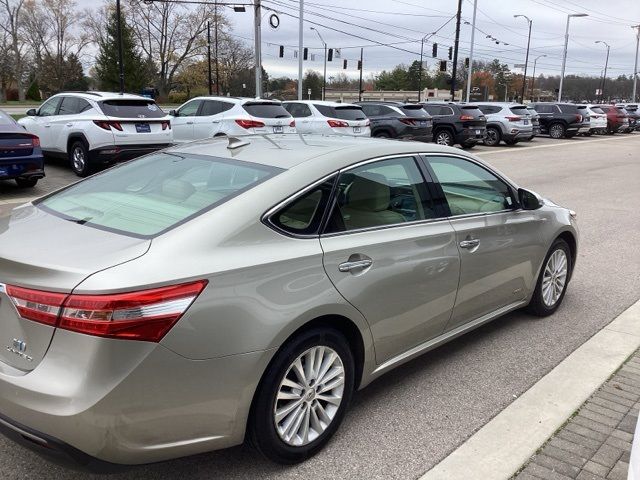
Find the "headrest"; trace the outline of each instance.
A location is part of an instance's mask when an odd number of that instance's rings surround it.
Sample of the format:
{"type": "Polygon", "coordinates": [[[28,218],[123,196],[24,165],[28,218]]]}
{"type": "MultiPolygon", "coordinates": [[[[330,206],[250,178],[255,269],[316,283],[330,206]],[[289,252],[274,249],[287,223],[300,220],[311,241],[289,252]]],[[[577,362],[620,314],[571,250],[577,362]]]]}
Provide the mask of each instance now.
{"type": "Polygon", "coordinates": [[[367,172],[356,176],[348,191],[348,207],[356,209],[370,211],[382,211],[388,209],[390,201],[390,187],[387,185],[385,176],[378,174],[367,172]]]}
{"type": "Polygon", "coordinates": [[[186,200],[190,196],[195,193],[196,189],[192,184],[183,180],[175,179],[166,179],[162,184],[162,194],[180,201],[186,200]]]}

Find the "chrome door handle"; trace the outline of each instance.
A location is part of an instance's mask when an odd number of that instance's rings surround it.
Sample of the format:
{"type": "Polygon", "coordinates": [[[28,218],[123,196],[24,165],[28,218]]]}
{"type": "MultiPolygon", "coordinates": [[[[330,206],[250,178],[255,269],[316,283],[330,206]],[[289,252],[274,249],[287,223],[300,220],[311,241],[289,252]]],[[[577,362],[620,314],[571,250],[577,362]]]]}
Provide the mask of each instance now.
{"type": "Polygon", "coordinates": [[[220,120],[212,120],[212,123],[220,123],[220,120]]]}
{"type": "Polygon", "coordinates": [[[464,240],[459,243],[460,248],[471,249],[476,247],[480,244],[480,240],[476,239],[472,239],[468,240],[464,240]]]}
{"type": "Polygon", "coordinates": [[[353,261],[349,261],[341,263],[338,267],[340,272],[348,272],[355,269],[360,268],[365,268],[370,267],[374,262],[370,259],[362,259],[364,260],[353,261]]]}
{"type": "Polygon", "coordinates": [[[66,126],[68,127],[72,127],[73,125],[73,123],[67,123],[66,126]]]}
{"type": "Polygon", "coordinates": [[[44,127],[46,128],[50,128],[51,126],[51,124],[45,124],[44,127]]]}

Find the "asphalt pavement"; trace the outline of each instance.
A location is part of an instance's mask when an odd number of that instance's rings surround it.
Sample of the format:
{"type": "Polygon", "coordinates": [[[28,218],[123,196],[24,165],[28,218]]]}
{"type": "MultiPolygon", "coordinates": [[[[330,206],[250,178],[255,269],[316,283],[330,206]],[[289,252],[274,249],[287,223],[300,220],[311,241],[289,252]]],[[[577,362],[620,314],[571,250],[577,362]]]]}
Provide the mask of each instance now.
{"type": "MultiPolygon", "coordinates": [[[[244,446],[164,463],[134,468],[112,476],[114,480],[187,478],[192,479],[301,479],[321,477],[325,479],[415,479],[431,468],[577,348],[640,297],[640,251],[637,247],[637,235],[640,230],[640,157],[640,134],[626,136],[579,138],[556,141],[544,137],[512,147],[478,147],[473,151],[521,185],[577,212],[581,235],[580,250],[575,272],[563,305],[555,315],[542,319],[515,312],[468,334],[387,374],[356,395],[350,411],[337,435],[323,452],[301,465],[284,467],[269,463],[249,448],[244,446]]],[[[49,478],[76,480],[94,477],[55,466],[2,438],[0,444],[0,477],[4,479],[49,478]]],[[[38,188],[47,191],[49,179],[55,184],[76,179],[63,165],[47,165],[48,178],[38,188]]],[[[25,192],[0,183],[0,200],[24,197],[25,192]]]]}

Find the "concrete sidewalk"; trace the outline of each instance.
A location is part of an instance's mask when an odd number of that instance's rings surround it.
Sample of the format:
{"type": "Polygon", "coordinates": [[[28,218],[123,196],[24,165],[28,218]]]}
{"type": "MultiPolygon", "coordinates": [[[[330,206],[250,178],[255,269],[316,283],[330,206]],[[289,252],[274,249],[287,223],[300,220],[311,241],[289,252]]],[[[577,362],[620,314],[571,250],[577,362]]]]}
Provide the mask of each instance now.
{"type": "Polygon", "coordinates": [[[587,400],[575,415],[541,449],[514,478],[518,480],[626,480],[633,436],[640,407],[640,354],[637,350],[618,372],[587,400]]]}

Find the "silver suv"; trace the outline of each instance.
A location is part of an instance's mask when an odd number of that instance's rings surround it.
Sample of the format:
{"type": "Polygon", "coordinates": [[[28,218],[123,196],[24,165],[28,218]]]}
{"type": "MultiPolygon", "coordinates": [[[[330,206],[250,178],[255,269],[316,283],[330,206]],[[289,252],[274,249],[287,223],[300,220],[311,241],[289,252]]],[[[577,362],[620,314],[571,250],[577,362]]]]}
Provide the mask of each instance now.
{"type": "Polygon", "coordinates": [[[522,140],[528,140],[534,136],[531,115],[526,106],[521,104],[496,102],[492,103],[478,103],[478,108],[485,114],[487,122],[486,133],[484,144],[488,146],[497,146],[502,140],[508,145],[513,145],[522,140]]]}

